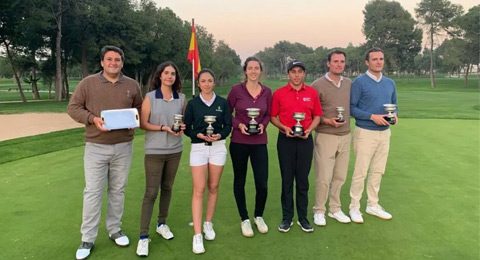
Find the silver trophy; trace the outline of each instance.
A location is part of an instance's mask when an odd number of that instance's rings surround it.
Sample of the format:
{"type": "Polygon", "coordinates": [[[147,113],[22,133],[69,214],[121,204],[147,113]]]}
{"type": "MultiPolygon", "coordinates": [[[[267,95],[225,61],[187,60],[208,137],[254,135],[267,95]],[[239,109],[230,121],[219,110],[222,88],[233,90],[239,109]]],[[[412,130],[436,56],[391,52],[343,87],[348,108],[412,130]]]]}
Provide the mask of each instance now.
{"type": "Polygon", "coordinates": [[[247,125],[247,133],[252,134],[256,134],[260,133],[259,126],[258,122],[255,121],[255,117],[259,116],[260,112],[260,109],[258,108],[247,108],[247,115],[252,118],[251,119],[247,125]]]}
{"type": "Polygon", "coordinates": [[[336,122],[341,123],[345,122],[345,119],[342,113],[345,111],[345,108],[340,106],[338,107],[336,107],[336,109],[338,113],[337,117],[336,122]]]}
{"type": "Polygon", "coordinates": [[[173,117],[175,122],[174,123],[172,127],[172,131],[176,133],[180,132],[181,130],[181,125],[183,122],[183,115],[179,114],[174,114],[174,116],[173,117]]]}
{"type": "Polygon", "coordinates": [[[293,114],[293,118],[298,121],[297,122],[294,126],[293,129],[293,135],[298,136],[303,136],[304,134],[304,129],[302,125],[301,126],[300,121],[305,119],[305,113],[296,112],[293,114]]]}
{"type": "MultiPolygon", "coordinates": [[[[212,123],[216,122],[216,116],[213,116],[207,115],[205,116],[204,117],[204,122],[208,123],[209,124],[206,129],[206,133],[204,133],[208,136],[212,136],[214,133],[214,126],[213,128],[212,123]]],[[[210,146],[212,145],[212,142],[205,142],[205,145],[210,146]]]]}
{"type": "Polygon", "coordinates": [[[395,116],[394,117],[393,112],[395,112],[396,108],[396,104],[385,104],[383,105],[386,112],[388,112],[388,115],[383,118],[388,122],[388,123],[392,125],[396,123],[395,116]]]}

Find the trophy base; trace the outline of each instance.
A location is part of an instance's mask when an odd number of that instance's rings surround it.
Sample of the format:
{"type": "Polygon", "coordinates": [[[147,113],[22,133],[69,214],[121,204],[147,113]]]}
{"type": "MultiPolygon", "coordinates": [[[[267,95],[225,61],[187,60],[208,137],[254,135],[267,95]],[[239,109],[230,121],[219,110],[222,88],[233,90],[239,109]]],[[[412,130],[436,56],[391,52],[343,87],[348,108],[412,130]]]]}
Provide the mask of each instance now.
{"type": "Polygon", "coordinates": [[[175,126],[175,125],[171,127],[172,131],[176,133],[179,133],[181,131],[180,126],[175,126]]]}
{"type": "Polygon", "coordinates": [[[385,116],[384,118],[388,123],[392,125],[396,123],[395,117],[391,117],[385,116]]]}
{"type": "Polygon", "coordinates": [[[252,134],[259,134],[260,132],[258,129],[250,128],[247,130],[247,133],[252,134]]]}
{"type": "Polygon", "coordinates": [[[336,122],[341,123],[345,122],[345,119],[339,119],[335,120],[336,122]]]}
{"type": "Polygon", "coordinates": [[[302,126],[294,126],[293,129],[293,135],[296,136],[302,136],[304,135],[304,131],[302,126]]]}

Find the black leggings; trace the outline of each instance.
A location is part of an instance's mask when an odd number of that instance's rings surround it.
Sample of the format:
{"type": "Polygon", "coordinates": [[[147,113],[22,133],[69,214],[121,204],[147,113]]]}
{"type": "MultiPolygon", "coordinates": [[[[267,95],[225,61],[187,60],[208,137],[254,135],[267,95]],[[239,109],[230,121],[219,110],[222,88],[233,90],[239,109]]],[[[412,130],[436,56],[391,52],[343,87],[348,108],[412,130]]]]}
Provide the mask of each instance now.
{"type": "Polygon", "coordinates": [[[266,144],[242,144],[231,142],[230,145],[230,153],[232,161],[234,176],[233,189],[234,187],[234,194],[240,216],[242,221],[248,219],[248,212],[246,207],[245,188],[246,179],[248,164],[248,158],[250,158],[254,176],[256,190],[255,209],[254,217],[264,216],[263,214],[266,202],[268,190],[268,153],[266,144]]]}

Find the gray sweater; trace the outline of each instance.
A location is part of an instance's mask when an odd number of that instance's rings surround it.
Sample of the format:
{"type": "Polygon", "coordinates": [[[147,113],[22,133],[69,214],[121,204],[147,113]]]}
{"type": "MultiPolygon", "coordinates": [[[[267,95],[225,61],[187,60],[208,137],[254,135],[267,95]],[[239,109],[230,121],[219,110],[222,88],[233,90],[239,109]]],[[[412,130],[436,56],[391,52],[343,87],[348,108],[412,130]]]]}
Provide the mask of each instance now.
{"type": "MultiPolygon", "coordinates": [[[[168,102],[163,99],[160,89],[157,89],[146,94],[146,98],[150,100],[151,107],[149,123],[160,126],[162,125],[172,127],[174,122],[173,115],[176,114],[183,114],[183,110],[185,102],[185,95],[181,93],[174,93],[174,99],[168,102]]],[[[145,154],[169,154],[181,152],[183,149],[183,145],[182,136],[175,136],[165,131],[146,131],[145,138],[145,154]]]]}

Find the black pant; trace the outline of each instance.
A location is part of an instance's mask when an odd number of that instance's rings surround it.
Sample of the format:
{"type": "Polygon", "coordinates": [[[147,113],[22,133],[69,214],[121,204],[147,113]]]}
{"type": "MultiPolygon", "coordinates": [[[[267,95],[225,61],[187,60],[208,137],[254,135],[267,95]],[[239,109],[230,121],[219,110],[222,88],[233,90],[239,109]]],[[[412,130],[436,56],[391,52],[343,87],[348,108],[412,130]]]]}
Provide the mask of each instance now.
{"type": "Polygon", "coordinates": [[[254,176],[256,190],[255,209],[254,217],[263,216],[263,214],[266,202],[268,190],[268,153],[266,144],[242,144],[231,142],[230,145],[230,153],[232,161],[234,176],[234,181],[233,185],[235,198],[240,216],[242,221],[248,219],[248,212],[246,207],[245,188],[246,179],[248,164],[248,159],[250,156],[250,159],[254,176]]]}
{"type": "Polygon", "coordinates": [[[291,138],[280,132],[279,133],[277,143],[277,150],[281,173],[282,181],[282,191],[281,198],[283,214],[283,220],[292,220],[294,214],[293,199],[293,183],[295,178],[296,184],[296,202],[298,218],[302,219],[307,217],[308,197],[309,182],[308,177],[310,171],[313,154],[313,141],[310,135],[308,139],[304,139],[296,137],[291,138]]]}

